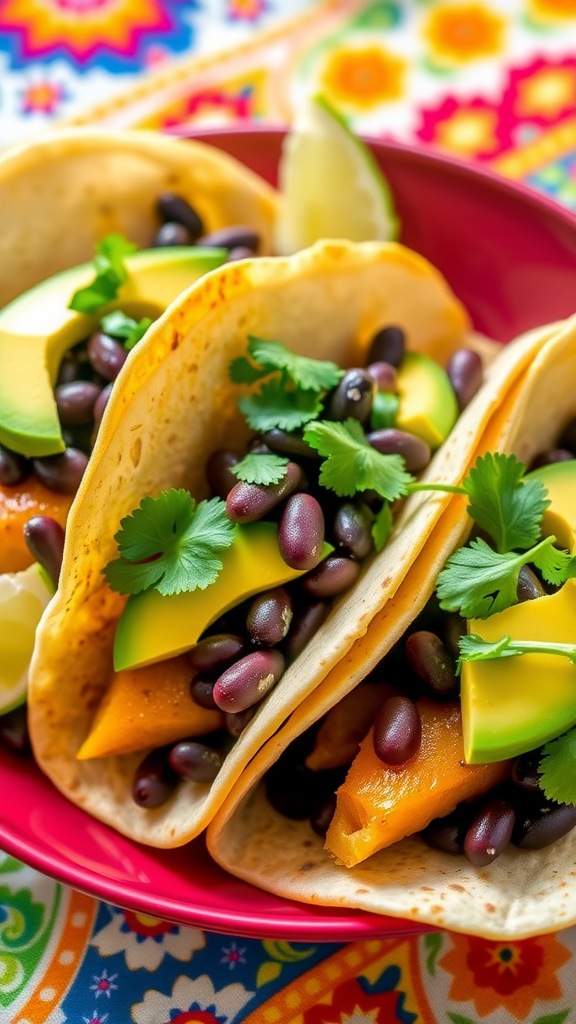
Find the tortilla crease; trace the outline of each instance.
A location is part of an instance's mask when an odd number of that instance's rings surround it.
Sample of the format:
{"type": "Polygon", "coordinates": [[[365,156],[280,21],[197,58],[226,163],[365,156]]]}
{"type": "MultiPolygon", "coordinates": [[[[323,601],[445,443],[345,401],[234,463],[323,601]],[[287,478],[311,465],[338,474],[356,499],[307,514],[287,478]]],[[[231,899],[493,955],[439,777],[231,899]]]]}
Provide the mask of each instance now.
{"type": "MultiPolygon", "coordinates": [[[[170,487],[188,487],[200,501],[208,492],[203,468],[210,453],[221,446],[239,448],[250,434],[237,408],[238,388],[228,380],[230,362],[246,351],[247,335],[279,340],[298,353],[333,359],[342,366],[358,365],[375,331],[386,323],[402,324],[411,349],[429,353],[442,362],[467,339],[468,318],[440,275],[423,258],[396,244],[323,242],[291,258],[240,262],[212,272],[190,289],[159,319],[129,356],[111,396],[93,455],[70,514],[60,588],[42,621],[32,665],[29,704],[31,735],[37,762],[64,794],[89,812],[134,839],[158,847],[179,846],[197,835],[209,821],[253,756],[337,664],[393,594],[421,550],[450,498],[445,494],[415,495],[405,504],[390,542],[365,568],[357,585],[335,606],[326,622],[268,697],[232,749],[213,785],[183,782],[163,807],[145,811],[131,799],[133,774],[144,753],[88,761],[75,759],[111,676],[114,633],[125,599],[107,589],[101,571],[117,553],[114,535],[122,518],[133,511],[144,497],[170,487]]],[[[426,472],[426,479],[459,480],[473,450],[510,387],[548,334],[540,329],[515,346],[506,346],[487,370],[486,383],[426,472]]]]}
{"type": "MultiPolygon", "coordinates": [[[[259,780],[287,745],[358,684],[408,628],[433,592],[436,578],[450,553],[466,541],[471,526],[464,497],[456,496],[447,506],[419,557],[413,563],[402,584],[347,653],[250,764],[208,830],[208,847],[213,857],[231,873],[273,893],[308,903],[351,908],[399,917],[493,939],[518,939],[561,929],[576,923],[576,829],[546,850],[528,852],[511,847],[490,866],[477,870],[463,857],[454,857],[429,848],[419,837],[411,837],[377,853],[350,870],[338,865],[323,848],[323,840],[314,834],[307,821],[289,821],[269,805],[259,780]]],[[[538,353],[509,390],[505,400],[467,462],[469,466],[485,451],[513,452],[527,463],[536,453],[552,445],[564,424],[576,413],[576,394],[571,384],[576,373],[576,318],[572,318],[538,353]]]]}
{"type": "Polygon", "coordinates": [[[150,247],[159,225],[156,202],[162,192],[173,192],[186,198],[198,212],[208,232],[232,225],[249,225],[261,235],[261,254],[272,252],[272,234],[278,198],[273,188],[230,156],[206,144],[170,138],[151,131],[113,132],[100,129],[70,129],[43,134],[39,138],[7,150],[0,158],[0,207],[3,216],[0,243],[0,307],[47,277],[93,258],[95,242],[112,232],[120,232],[140,247],[150,247]]]}

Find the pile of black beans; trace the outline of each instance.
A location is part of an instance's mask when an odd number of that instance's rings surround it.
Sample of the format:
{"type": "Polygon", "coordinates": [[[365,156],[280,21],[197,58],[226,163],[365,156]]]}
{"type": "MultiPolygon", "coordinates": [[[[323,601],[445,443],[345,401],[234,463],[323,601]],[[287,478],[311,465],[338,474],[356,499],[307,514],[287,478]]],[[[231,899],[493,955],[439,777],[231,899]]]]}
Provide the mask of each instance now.
{"type": "MultiPolygon", "coordinates": [[[[511,780],[496,787],[474,801],[463,802],[447,816],[433,820],[420,835],[430,845],[449,854],[463,854],[476,866],[486,866],[498,857],[510,843],[521,849],[540,849],[552,844],[576,826],[576,805],[559,804],[543,796],[537,769],[542,752],[539,748],[515,759],[511,780]]],[[[367,681],[397,683],[403,694],[386,698],[375,713],[373,739],[374,751],[383,764],[397,766],[406,762],[418,752],[421,740],[421,722],[416,702],[422,695],[439,702],[456,700],[459,696],[459,681],[455,671],[459,638],[465,631],[465,622],[458,615],[442,613],[434,596],[407,636],[399,641],[370,675],[367,681]]],[[[279,812],[296,820],[308,818],[314,831],[325,836],[336,806],[334,778],[338,787],[349,767],[313,772],[305,766],[305,757],[312,748],[316,727],[288,749],[266,776],[267,797],[279,812]]],[[[576,458],[576,418],[567,425],[556,447],[539,453],[532,462],[530,470],[552,463],[576,458]]],[[[520,571],[517,593],[520,602],[538,598],[557,589],[544,581],[534,568],[525,565],[520,571]]]]}
{"type": "MultiPolygon", "coordinates": [[[[85,471],[113,385],[129,353],[122,342],[100,329],[65,353],[61,362],[54,392],[59,418],[66,447],[61,454],[28,459],[0,445],[0,486],[19,487],[33,472],[47,488],[58,493],[75,494],[85,471]]],[[[154,247],[183,246],[194,245],[229,249],[229,261],[257,255],[261,239],[253,229],[240,225],[231,226],[212,233],[206,233],[200,216],[183,197],[165,192],[157,199],[157,212],[161,224],[152,243],[154,247]]]]}
{"type": "MultiPolygon", "coordinates": [[[[243,455],[228,449],[215,450],[207,461],[206,472],[212,494],[225,500],[229,519],[242,524],[264,519],[278,523],[278,545],[285,563],[307,574],[290,584],[269,590],[241,604],[212,626],[188,654],[192,677],[191,698],[201,706],[224,711],[225,732],[153,752],[139,765],[134,786],[134,798],[141,806],[159,806],[180,778],[205,783],[215,778],[230,743],[237,739],[263,700],[326,619],[333,599],[347,592],[359,577],[363,560],[373,551],[372,522],[383,501],[375,494],[363,493],[353,499],[343,499],[319,485],[320,456],[296,433],[275,429],[252,438],[250,452],[283,454],[289,460],[281,482],[266,486],[238,481],[231,471],[243,455]],[[335,550],[322,560],[323,540],[331,542],[335,550]]],[[[367,429],[367,441],[380,452],[403,455],[408,471],[420,473],[432,458],[430,448],[420,437],[392,428],[370,430],[374,399],[383,390],[394,394],[398,369],[406,351],[405,333],[394,324],[377,331],[368,350],[366,367],[349,368],[326,399],[324,417],[338,422],[354,417],[367,429]]],[[[477,354],[463,348],[454,354],[447,370],[462,409],[481,384],[482,366],[477,354]]]]}

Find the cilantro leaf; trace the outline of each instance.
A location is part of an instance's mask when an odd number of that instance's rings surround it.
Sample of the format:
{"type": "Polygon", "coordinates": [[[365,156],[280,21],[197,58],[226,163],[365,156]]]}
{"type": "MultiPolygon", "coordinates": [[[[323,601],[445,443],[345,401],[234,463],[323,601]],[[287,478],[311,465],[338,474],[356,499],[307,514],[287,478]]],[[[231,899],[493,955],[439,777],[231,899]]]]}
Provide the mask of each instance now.
{"type": "Polygon", "coordinates": [[[545,580],[553,585],[561,585],[569,579],[576,576],[576,559],[567,552],[550,545],[542,548],[533,555],[532,561],[540,570],[545,580]]]}
{"type": "Polygon", "coordinates": [[[214,553],[230,546],[234,539],[235,527],[226,515],[225,502],[217,498],[198,503],[183,489],[170,489],[160,493],[156,498],[145,497],[135,511],[121,520],[121,528],[115,536],[121,557],[107,564],[104,573],[110,586],[121,593],[138,593],[153,586],[162,594],[167,595],[204,589],[216,580],[223,564],[214,553]]]}
{"type": "Polygon", "coordinates": [[[289,431],[293,431],[315,419],[323,408],[318,394],[312,391],[287,390],[283,380],[274,378],[263,384],[260,393],[240,398],[239,407],[250,426],[255,430],[264,433],[277,427],[289,431]]]}
{"type": "Polygon", "coordinates": [[[137,321],[118,310],[105,314],[101,321],[101,328],[107,335],[124,341],[124,345],[127,350],[131,350],[144,335],[153,321],[148,317],[144,317],[137,321]]]}
{"type": "Polygon", "coordinates": [[[371,533],[374,543],[375,549],[378,553],[383,549],[390,535],[393,524],[393,517],[389,502],[384,502],[383,506],[376,516],[371,529],[371,533]]]}
{"type": "Polygon", "coordinates": [[[519,657],[526,654],[541,654],[562,656],[567,658],[572,664],[576,664],[576,645],[555,642],[532,640],[514,640],[507,634],[496,641],[488,641],[477,634],[471,634],[466,636],[461,636],[459,642],[460,657],[458,662],[469,661],[492,660],[509,657],[519,657]]]}
{"type": "Polygon", "coordinates": [[[491,536],[499,553],[533,546],[539,538],[541,517],[550,503],[547,499],[543,482],[536,478],[524,479],[525,467],[514,455],[507,456],[501,453],[489,453],[478,459],[462,483],[471,501],[467,511],[477,524],[491,536]]]}
{"type": "MultiPolygon", "coordinates": [[[[437,579],[437,592],[442,610],[459,611],[464,618],[485,618],[517,603],[517,588],[519,571],[523,565],[532,562],[536,564],[543,559],[542,550],[553,543],[555,537],[546,538],[533,548],[520,554],[512,552],[497,553],[481,538],[471,542],[469,546],[461,548],[450,557],[437,579]]],[[[555,555],[550,560],[554,563],[555,555]]]]}
{"type": "Polygon", "coordinates": [[[282,371],[289,380],[301,390],[318,392],[334,388],[344,373],[334,362],[318,360],[296,354],[279,342],[263,340],[249,335],[248,354],[257,366],[255,367],[245,358],[234,360],[230,368],[230,378],[235,383],[251,383],[278,370],[282,371]]]}
{"type": "Polygon", "coordinates": [[[541,786],[546,797],[559,803],[576,804],[576,728],[572,728],[562,736],[546,744],[543,749],[543,755],[538,768],[538,772],[541,776],[541,786]]]}
{"type": "Polygon", "coordinates": [[[247,454],[241,461],[231,468],[231,473],[240,480],[250,483],[265,485],[278,483],[285,475],[288,458],[274,454],[252,452],[247,454]]]}
{"type": "Polygon", "coordinates": [[[405,469],[404,459],[397,454],[385,455],[370,446],[360,423],[352,417],[343,422],[319,421],[309,424],[304,431],[304,440],[326,458],[321,467],[319,479],[320,483],[340,496],[352,496],[359,491],[374,489],[387,501],[393,501],[405,494],[413,477],[405,469]]]}
{"type": "Polygon", "coordinates": [[[121,234],[110,234],[97,243],[94,264],[96,275],[91,283],[75,292],[67,308],[85,313],[94,313],[117,297],[119,288],[127,280],[127,271],[123,262],[124,257],[136,252],[138,247],[129,241],[121,234]]]}

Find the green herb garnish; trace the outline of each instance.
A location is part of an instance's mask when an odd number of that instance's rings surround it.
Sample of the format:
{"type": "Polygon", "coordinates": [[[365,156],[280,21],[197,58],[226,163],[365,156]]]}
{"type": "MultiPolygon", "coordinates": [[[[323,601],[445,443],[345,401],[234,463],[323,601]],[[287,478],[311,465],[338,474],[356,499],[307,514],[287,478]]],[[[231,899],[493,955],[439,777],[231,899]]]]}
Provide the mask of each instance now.
{"type": "Polygon", "coordinates": [[[121,557],[111,561],[103,571],[111,588],[123,594],[136,594],[151,587],[166,595],[203,589],[216,581],[223,564],[214,552],[230,547],[234,539],[235,525],[227,518],[225,502],[218,498],[197,503],[185,489],[170,489],[160,493],[156,498],[145,497],[135,511],[121,520],[121,528],[115,536],[121,557]]]}
{"type": "Polygon", "coordinates": [[[338,496],[353,496],[359,491],[374,490],[387,501],[393,501],[405,494],[413,477],[405,469],[405,460],[398,454],[383,455],[370,445],[362,427],[357,420],[350,418],[344,422],[320,421],[309,424],[304,431],[304,440],[325,458],[320,469],[319,482],[324,486],[335,491],[338,496]]]}
{"type": "Polygon", "coordinates": [[[463,486],[470,499],[468,513],[482,530],[486,531],[494,541],[498,552],[508,552],[520,548],[530,548],[539,540],[542,515],[549,504],[542,481],[536,478],[524,480],[525,467],[514,455],[488,454],[478,459],[463,482],[463,486]]]}
{"type": "Polygon", "coordinates": [[[393,527],[393,518],[391,508],[389,502],[384,502],[381,509],[377,514],[371,528],[371,534],[374,542],[375,550],[378,552],[382,550],[387,542],[393,527]]]}
{"type": "Polygon", "coordinates": [[[137,321],[118,310],[109,313],[104,316],[101,321],[101,328],[108,335],[117,339],[123,340],[124,346],[127,350],[131,350],[142,338],[152,323],[152,319],[148,317],[144,317],[137,321]]]}
{"type": "Polygon", "coordinates": [[[252,452],[247,454],[241,461],[231,468],[231,473],[244,482],[262,485],[267,485],[279,483],[285,475],[288,458],[274,454],[252,452]]]}
{"type": "Polygon", "coordinates": [[[552,547],[555,537],[549,536],[527,551],[520,553],[495,551],[481,538],[471,542],[469,546],[461,548],[450,557],[437,579],[437,592],[442,610],[457,611],[465,618],[486,618],[517,603],[518,576],[522,566],[532,562],[537,566],[546,580],[559,585],[575,575],[574,559],[566,553],[552,547]]]}
{"type": "Polygon", "coordinates": [[[541,786],[546,797],[559,803],[572,804],[576,803],[576,728],[572,728],[560,737],[549,742],[543,747],[543,755],[538,768],[538,772],[541,776],[541,786]]]}
{"type": "Polygon", "coordinates": [[[240,398],[239,407],[252,429],[265,432],[276,427],[289,431],[297,429],[318,416],[322,409],[321,398],[326,391],[336,386],[344,372],[335,363],[311,359],[294,353],[278,342],[263,340],[249,335],[248,357],[239,357],[231,363],[229,372],[231,381],[237,384],[253,384],[258,381],[264,381],[258,393],[240,398]]]}
{"type": "Polygon", "coordinates": [[[111,234],[96,243],[96,254],[94,261],[96,276],[90,284],[76,291],[72,297],[68,307],[73,310],[84,313],[94,313],[111,302],[117,297],[120,286],[127,280],[128,273],[123,262],[124,258],[136,252],[138,247],[119,234],[111,234]]]}
{"type": "Polygon", "coordinates": [[[507,634],[497,641],[488,641],[477,634],[468,634],[460,637],[459,644],[460,655],[459,662],[472,661],[493,660],[510,657],[517,657],[527,654],[546,654],[567,657],[572,664],[576,664],[576,645],[562,643],[532,640],[514,640],[507,634]]]}

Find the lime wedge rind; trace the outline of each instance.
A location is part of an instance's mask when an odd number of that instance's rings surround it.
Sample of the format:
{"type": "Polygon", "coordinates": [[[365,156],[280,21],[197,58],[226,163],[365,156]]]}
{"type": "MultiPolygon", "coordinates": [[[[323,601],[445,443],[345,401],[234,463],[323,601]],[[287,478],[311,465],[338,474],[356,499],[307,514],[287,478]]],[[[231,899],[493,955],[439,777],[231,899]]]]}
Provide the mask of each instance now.
{"type": "Polygon", "coordinates": [[[39,564],[35,563],[19,573],[8,573],[0,575],[0,714],[4,714],[23,704],[27,697],[29,665],[34,646],[36,629],[42,615],[54,592],[53,588],[39,564]]]}

